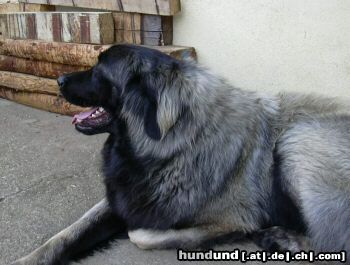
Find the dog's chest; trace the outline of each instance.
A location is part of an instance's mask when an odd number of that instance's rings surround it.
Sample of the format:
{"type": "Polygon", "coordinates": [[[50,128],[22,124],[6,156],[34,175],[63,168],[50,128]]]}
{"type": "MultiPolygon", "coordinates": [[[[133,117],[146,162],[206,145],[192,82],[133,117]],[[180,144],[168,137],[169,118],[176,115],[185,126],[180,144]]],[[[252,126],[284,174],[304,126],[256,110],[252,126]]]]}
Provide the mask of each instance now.
{"type": "MultiPolygon", "coordinates": [[[[184,214],[183,210],[185,205],[179,205],[177,196],[164,196],[168,191],[161,191],[160,186],[155,177],[151,176],[145,162],[138,160],[127,150],[118,146],[110,146],[106,145],[104,149],[104,168],[105,182],[108,200],[114,212],[125,220],[130,229],[143,228],[167,229],[184,220],[188,214],[184,214]]],[[[152,158],[148,158],[150,161],[152,158]]]]}

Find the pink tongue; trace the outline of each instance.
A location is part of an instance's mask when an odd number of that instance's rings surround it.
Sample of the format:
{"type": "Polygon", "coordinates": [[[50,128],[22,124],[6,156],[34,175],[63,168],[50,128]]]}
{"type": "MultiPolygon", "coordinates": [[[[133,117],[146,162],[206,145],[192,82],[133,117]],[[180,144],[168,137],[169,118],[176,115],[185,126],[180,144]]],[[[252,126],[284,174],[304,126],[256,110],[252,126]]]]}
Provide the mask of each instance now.
{"type": "Polygon", "coordinates": [[[75,124],[77,119],[83,120],[87,118],[92,114],[99,108],[97,107],[95,108],[93,108],[88,111],[82,112],[78,114],[74,115],[72,122],[72,124],[75,124]]]}

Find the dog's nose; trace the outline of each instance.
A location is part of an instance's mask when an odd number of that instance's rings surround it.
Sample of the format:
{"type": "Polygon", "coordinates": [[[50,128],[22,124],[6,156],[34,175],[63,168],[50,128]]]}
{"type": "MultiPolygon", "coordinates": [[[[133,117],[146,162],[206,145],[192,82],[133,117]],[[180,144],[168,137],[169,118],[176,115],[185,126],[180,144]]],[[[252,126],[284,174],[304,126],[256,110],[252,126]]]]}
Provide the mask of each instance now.
{"type": "Polygon", "coordinates": [[[57,80],[57,82],[60,88],[64,87],[66,81],[66,77],[64,76],[60,76],[57,80]]]}

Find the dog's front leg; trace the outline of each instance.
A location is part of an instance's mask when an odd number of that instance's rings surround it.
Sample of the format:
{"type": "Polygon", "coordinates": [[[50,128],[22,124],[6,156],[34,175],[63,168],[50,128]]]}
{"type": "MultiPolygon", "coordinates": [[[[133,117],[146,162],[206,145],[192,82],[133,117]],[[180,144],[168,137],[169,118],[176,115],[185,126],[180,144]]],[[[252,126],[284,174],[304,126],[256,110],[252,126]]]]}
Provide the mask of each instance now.
{"type": "Polygon", "coordinates": [[[158,230],[146,229],[139,229],[128,232],[129,237],[131,242],[135,244],[142,249],[166,249],[173,248],[177,249],[180,248],[185,249],[206,248],[209,244],[209,246],[218,239],[229,236],[230,240],[228,241],[236,241],[241,240],[245,237],[245,233],[238,231],[226,231],[214,226],[201,226],[197,227],[193,227],[181,229],[158,230]]]}
{"type": "Polygon", "coordinates": [[[114,216],[110,208],[106,199],[104,199],[87,212],[77,221],[51,238],[43,245],[35,250],[30,254],[16,261],[11,265],[49,265],[58,264],[62,265],[68,263],[70,258],[90,249],[96,244],[107,239],[114,234],[125,229],[125,225],[118,217],[114,216]]]}

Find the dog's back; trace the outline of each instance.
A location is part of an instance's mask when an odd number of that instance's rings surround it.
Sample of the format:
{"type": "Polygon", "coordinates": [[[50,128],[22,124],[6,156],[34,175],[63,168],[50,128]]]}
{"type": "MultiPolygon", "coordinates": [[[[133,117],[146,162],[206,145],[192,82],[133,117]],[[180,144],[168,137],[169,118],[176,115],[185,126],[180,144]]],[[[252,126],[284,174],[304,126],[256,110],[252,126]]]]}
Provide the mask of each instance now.
{"type": "Polygon", "coordinates": [[[277,154],[280,159],[281,177],[284,183],[284,188],[301,210],[313,247],[320,251],[338,251],[343,250],[350,251],[350,133],[350,117],[347,113],[346,106],[340,105],[329,99],[310,97],[285,96],[282,101],[283,105],[284,117],[288,117],[290,123],[283,133],[277,145],[277,154]]]}

